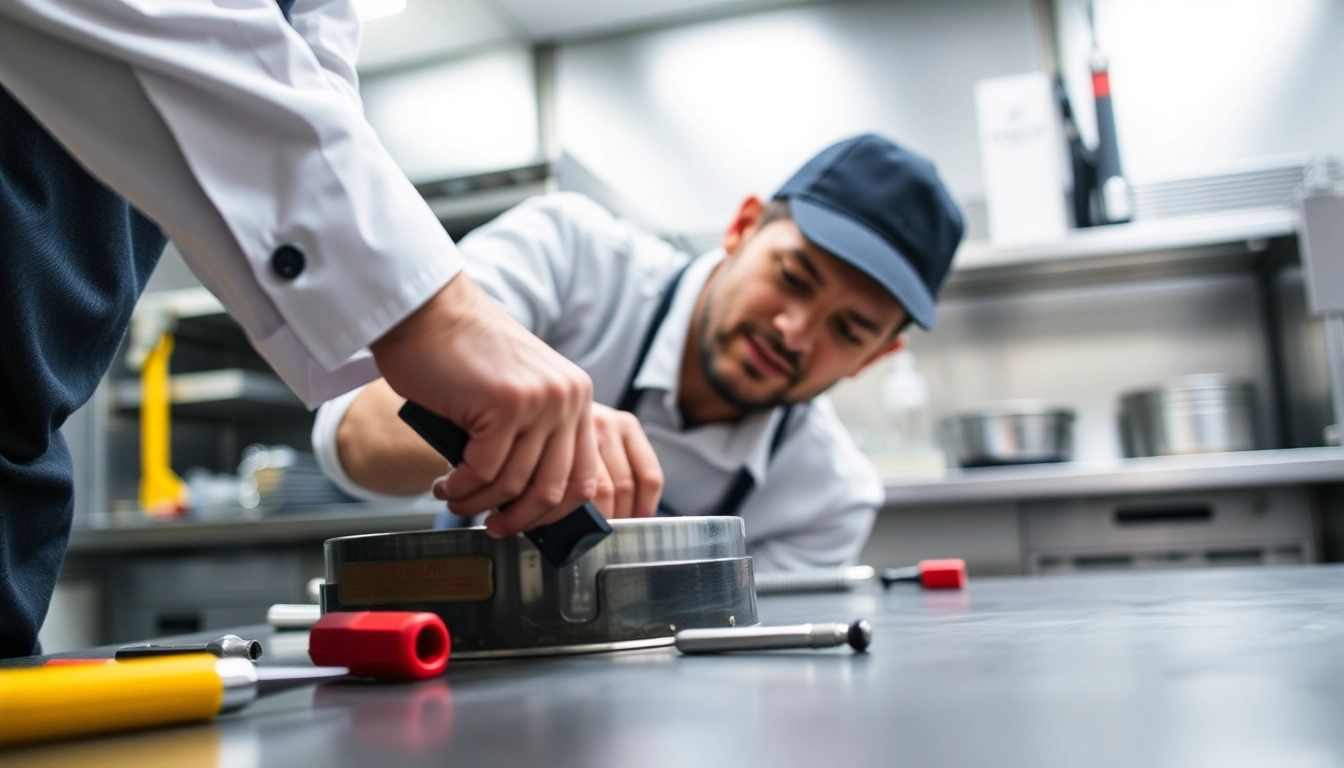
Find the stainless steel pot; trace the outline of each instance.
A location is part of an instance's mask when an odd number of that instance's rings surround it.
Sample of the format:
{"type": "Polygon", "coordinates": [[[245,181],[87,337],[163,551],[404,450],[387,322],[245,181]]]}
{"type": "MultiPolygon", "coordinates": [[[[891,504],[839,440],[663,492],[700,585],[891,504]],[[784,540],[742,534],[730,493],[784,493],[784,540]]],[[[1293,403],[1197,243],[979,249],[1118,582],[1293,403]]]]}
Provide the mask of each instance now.
{"type": "Polygon", "coordinates": [[[1248,450],[1258,448],[1254,384],[1220,374],[1198,374],[1173,379],[1158,387],[1131,392],[1122,397],[1120,407],[1120,426],[1125,456],[1132,457],[1179,455],[1248,450]]]}
{"type": "Polygon", "coordinates": [[[978,467],[1071,461],[1073,450],[1072,427],[1075,415],[1073,410],[1037,401],[1023,400],[989,404],[973,411],[946,417],[940,422],[944,447],[950,460],[963,467],[978,467]]]}
{"type": "Polygon", "coordinates": [[[574,563],[558,570],[547,565],[531,542],[521,535],[497,540],[478,528],[341,537],[325,542],[326,581],[321,590],[322,612],[349,610],[406,610],[435,612],[443,618],[450,632],[454,658],[536,655],[625,649],[671,644],[678,629],[747,626],[759,624],[751,560],[746,554],[743,519],[735,517],[686,517],[611,521],[613,533],[574,563]]]}

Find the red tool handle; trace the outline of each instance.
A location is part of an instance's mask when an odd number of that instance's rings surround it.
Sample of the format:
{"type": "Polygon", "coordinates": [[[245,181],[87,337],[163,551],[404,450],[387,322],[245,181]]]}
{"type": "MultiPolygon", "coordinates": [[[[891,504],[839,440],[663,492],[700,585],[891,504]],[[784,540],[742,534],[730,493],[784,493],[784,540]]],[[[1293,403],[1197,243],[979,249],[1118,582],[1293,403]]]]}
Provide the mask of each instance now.
{"type": "Polygon", "coordinates": [[[353,676],[383,679],[423,679],[443,674],[452,648],[446,625],[437,614],[424,612],[364,611],[360,612],[335,612],[324,615],[311,627],[309,639],[309,655],[315,665],[348,667],[353,676]]]}
{"type": "Polygon", "coordinates": [[[923,560],[916,566],[884,569],[881,574],[881,580],[885,590],[897,582],[918,581],[924,589],[963,589],[967,582],[966,564],[963,559],[950,559],[923,560]]]}
{"type": "Polygon", "coordinates": [[[919,570],[920,582],[923,587],[929,589],[959,589],[964,588],[967,579],[966,574],[966,566],[963,559],[952,559],[926,560],[919,562],[919,570]]]}

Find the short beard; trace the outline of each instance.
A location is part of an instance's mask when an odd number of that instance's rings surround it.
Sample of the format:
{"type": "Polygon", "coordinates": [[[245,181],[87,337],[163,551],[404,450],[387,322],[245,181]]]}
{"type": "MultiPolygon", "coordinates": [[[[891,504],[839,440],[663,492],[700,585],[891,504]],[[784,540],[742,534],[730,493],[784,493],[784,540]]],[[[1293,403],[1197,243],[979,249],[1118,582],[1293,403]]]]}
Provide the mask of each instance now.
{"type": "Polygon", "coordinates": [[[732,389],[728,382],[717,374],[714,365],[718,343],[710,328],[710,318],[717,287],[716,285],[707,297],[705,310],[701,318],[698,349],[702,370],[712,390],[729,405],[745,414],[771,410],[790,402],[783,393],[765,400],[751,400],[744,398],[732,389]]]}

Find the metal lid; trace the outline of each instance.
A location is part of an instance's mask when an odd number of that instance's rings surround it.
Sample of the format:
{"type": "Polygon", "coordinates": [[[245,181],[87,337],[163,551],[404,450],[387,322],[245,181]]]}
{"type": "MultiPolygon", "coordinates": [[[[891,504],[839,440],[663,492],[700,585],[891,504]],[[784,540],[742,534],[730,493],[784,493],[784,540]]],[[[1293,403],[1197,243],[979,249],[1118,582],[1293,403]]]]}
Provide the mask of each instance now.
{"type": "Polygon", "coordinates": [[[1075,418],[1075,411],[1070,407],[1057,405],[1044,400],[1020,399],[986,403],[969,410],[956,413],[945,418],[949,420],[1021,416],[1058,416],[1070,419],[1075,418]]]}
{"type": "Polygon", "coordinates": [[[1227,400],[1234,399],[1252,399],[1254,392],[1254,384],[1250,381],[1223,374],[1195,374],[1171,378],[1157,386],[1127,392],[1122,395],[1122,403],[1153,398],[1168,400],[1190,400],[1212,398],[1227,400]]]}

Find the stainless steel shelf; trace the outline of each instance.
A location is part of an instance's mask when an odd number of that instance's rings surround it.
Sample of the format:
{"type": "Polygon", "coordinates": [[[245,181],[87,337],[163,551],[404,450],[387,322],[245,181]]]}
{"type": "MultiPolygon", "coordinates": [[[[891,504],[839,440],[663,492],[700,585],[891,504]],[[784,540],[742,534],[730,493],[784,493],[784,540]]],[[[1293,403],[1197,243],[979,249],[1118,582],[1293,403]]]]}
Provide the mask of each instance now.
{"type": "Polygon", "coordinates": [[[403,504],[346,504],[269,514],[255,520],[177,521],[162,522],[146,519],[135,524],[103,528],[76,528],[71,531],[69,552],[118,552],[136,550],[170,550],[214,548],[227,546],[294,543],[310,543],[316,547],[327,538],[368,533],[429,529],[443,503],[420,500],[403,504]]]}
{"type": "Polygon", "coordinates": [[[1178,457],[1162,457],[1118,460],[1110,462],[1084,462],[959,470],[950,470],[942,481],[906,483],[888,481],[886,488],[888,509],[976,503],[1010,503],[1018,500],[1192,491],[1220,489],[1344,483],[1344,448],[1325,447],[1255,451],[1178,457]]]}
{"type": "Polygon", "coordinates": [[[1062,240],[1030,247],[994,248],[987,240],[965,242],[958,252],[944,295],[945,300],[986,294],[995,295],[1011,290],[1110,282],[1116,280],[1159,279],[1224,271],[1243,271],[1256,267],[1277,241],[1285,240],[1296,233],[1296,211],[1289,209],[1270,209],[1146,221],[1070,231],[1062,240]]]}
{"type": "Polygon", "coordinates": [[[1218,214],[1161,219],[1069,231],[1064,239],[1028,247],[996,248],[987,240],[967,241],[961,247],[954,262],[954,273],[1009,266],[1179,250],[1220,245],[1237,244],[1296,234],[1297,214],[1294,209],[1264,209],[1218,214]]]}
{"type": "MultiPolygon", "coordinates": [[[[290,415],[303,412],[304,405],[278,377],[266,373],[241,369],[225,369],[213,371],[175,375],[170,378],[170,393],[174,415],[207,418],[237,418],[248,419],[265,418],[275,415],[277,411],[290,415]]],[[[139,380],[127,380],[116,383],[113,392],[113,402],[116,407],[123,410],[137,410],[141,403],[141,388],[139,380]]]]}

